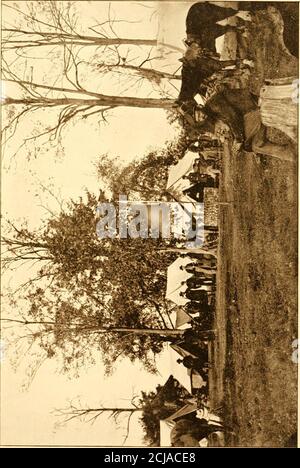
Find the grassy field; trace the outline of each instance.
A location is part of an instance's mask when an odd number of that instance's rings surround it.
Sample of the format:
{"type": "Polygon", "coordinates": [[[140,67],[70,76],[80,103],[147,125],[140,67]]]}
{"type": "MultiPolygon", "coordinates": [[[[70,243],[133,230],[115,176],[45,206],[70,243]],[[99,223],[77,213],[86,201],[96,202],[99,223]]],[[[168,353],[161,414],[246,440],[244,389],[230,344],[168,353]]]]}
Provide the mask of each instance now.
{"type": "MultiPolygon", "coordinates": [[[[297,165],[292,163],[233,150],[231,142],[227,141],[224,148],[223,167],[220,183],[220,201],[229,203],[220,206],[220,230],[215,327],[217,331],[212,351],[213,368],[210,373],[210,397],[213,408],[223,405],[225,421],[233,427],[235,436],[225,435],[225,446],[277,447],[284,446],[285,442],[297,430],[297,367],[292,361],[292,342],[297,336],[297,165]]],[[[256,63],[251,83],[252,91],[258,90],[265,77],[291,76],[297,73],[297,61],[282,50],[279,41],[274,40],[274,29],[271,22],[260,11],[252,28],[253,39],[250,52],[256,63]]]]}

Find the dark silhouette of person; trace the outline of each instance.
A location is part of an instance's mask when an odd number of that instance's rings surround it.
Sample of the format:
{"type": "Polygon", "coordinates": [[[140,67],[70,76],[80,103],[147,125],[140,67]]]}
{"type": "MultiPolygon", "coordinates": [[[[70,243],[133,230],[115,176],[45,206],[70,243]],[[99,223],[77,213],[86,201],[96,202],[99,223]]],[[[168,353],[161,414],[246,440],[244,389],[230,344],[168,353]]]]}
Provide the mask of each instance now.
{"type": "Polygon", "coordinates": [[[200,304],[196,302],[189,302],[184,306],[184,310],[189,314],[192,315],[199,312],[200,316],[204,316],[208,315],[209,316],[212,310],[211,306],[208,304],[200,304]]]}
{"type": "Polygon", "coordinates": [[[211,278],[207,278],[205,275],[201,274],[198,273],[197,277],[192,277],[186,280],[181,282],[182,285],[186,284],[187,288],[192,290],[195,289],[201,288],[204,285],[210,285],[213,283],[212,282],[211,278]]]}
{"type": "Polygon", "coordinates": [[[207,361],[207,356],[202,356],[198,358],[195,358],[191,356],[186,356],[182,359],[178,359],[177,362],[179,364],[183,364],[186,368],[190,370],[194,370],[200,375],[204,382],[208,382],[208,368],[210,367],[208,362],[207,361]]]}
{"type": "Polygon", "coordinates": [[[192,186],[187,189],[183,190],[183,193],[192,199],[198,202],[203,203],[204,199],[204,185],[200,183],[198,183],[192,186]]]}
{"type": "Polygon", "coordinates": [[[209,254],[195,253],[190,252],[187,254],[181,254],[180,257],[183,258],[190,258],[192,261],[193,259],[197,260],[197,264],[192,262],[187,265],[191,266],[198,266],[196,265],[202,266],[206,266],[210,268],[216,265],[216,258],[209,254]]]}
{"type": "Polygon", "coordinates": [[[204,305],[204,304],[208,304],[208,295],[206,290],[197,289],[193,290],[191,289],[184,292],[180,292],[180,296],[182,296],[193,301],[196,301],[204,305]]]}
{"type": "Polygon", "coordinates": [[[189,10],[186,19],[186,30],[188,41],[193,40],[198,40],[202,47],[209,49],[211,51],[216,53],[216,47],[215,42],[217,38],[229,31],[237,31],[238,28],[227,24],[223,26],[217,23],[234,15],[238,12],[232,8],[222,7],[206,2],[198,2],[193,4],[189,10]]]}
{"type": "Polygon", "coordinates": [[[195,357],[188,355],[190,356],[185,356],[184,358],[180,359],[177,360],[177,363],[182,364],[188,369],[202,370],[204,366],[205,367],[209,367],[209,364],[207,360],[207,355],[205,356],[203,355],[202,357],[194,358],[195,357]]]}
{"type": "Polygon", "coordinates": [[[203,202],[204,196],[204,188],[215,188],[216,184],[214,178],[213,178],[206,174],[202,174],[199,172],[192,172],[182,177],[184,179],[189,180],[192,185],[188,188],[182,191],[187,195],[194,200],[199,202],[203,202]]]}
{"type": "Polygon", "coordinates": [[[189,273],[193,275],[198,275],[198,273],[210,276],[216,274],[215,270],[208,265],[198,265],[194,263],[188,263],[190,264],[180,266],[180,270],[184,270],[189,273]]]}

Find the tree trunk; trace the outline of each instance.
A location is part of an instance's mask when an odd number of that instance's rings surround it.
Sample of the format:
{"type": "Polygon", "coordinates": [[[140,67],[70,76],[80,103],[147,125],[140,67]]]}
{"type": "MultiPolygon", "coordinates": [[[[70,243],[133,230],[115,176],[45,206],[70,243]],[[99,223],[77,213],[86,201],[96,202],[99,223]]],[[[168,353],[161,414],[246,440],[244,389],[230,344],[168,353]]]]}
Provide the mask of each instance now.
{"type": "Polygon", "coordinates": [[[106,408],[94,408],[82,409],[78,411],[93,412],[132,412],[143,411],[143,408],[108,408],[104,407],[106,408]]]}
{"type": "Polygon", "coordinates": [[[23,87],[42,89],[52,92],[57,92],[65,95],[68,94],[75,94],[78,96],[88,96],[88,98],[79,97],[75,98],[67,97],[59,98],[42,96],[36,98],[31,96],[21,99],[17,99],[8,97],[3,100],[3,105],[15,104],[51,107],[68,105],[87,106],[94,107],[92,106],[125,107],[154,108],[176,108],[175,100],[171,99],[147,98],[142,98],[126,96],[115,96],[105,95],[81,88],[68,88],[45,85],[24,80],[4,79],[7,82],[12,82],[23,87]]]}
{"type": "Polygon", "coordinates": [[[13,32],[17,32],[26,36],[40,36],[42,39],[35,40],[27,39],[19,40],[12,38],[8,39],[4,44],[11,44],[10,49],[17,48],[25,48],[58,45],[66,46],[64,45],[93,46],[101,46],[118,45],[157,46],[157,39],[146,39],[124,38],[114,38],[83,35],[77,34],[34,31],[28,31],[16,28],[4,28],[3,31],[8,33],[13,32]]]}
{"type": "Polygon", "coordinates": [[[17,105],[28,105],[46,107],[66,106],[70,105],[96,107],[128,107],[162,109],[169,109],[176,108],[175,100],[169,99],[143,98],[115,96],[99,95],[100,97],[95,99],[73,98],[45,98],[37,99],[33,98],[21,99],[7,98],[3,101],[3,105],[8,105],[12,104],[17,105]]]}
{"type": "MultiPolygon", "coordinates": [[[[71,323],[65,326],[66,331],[70,331],[104,333],[113,333],[111,332],[120,333],[144,334],[148,335],[173,336],[179,336],[183,334],[185,330],[171,329],[143,328],[117,327],[86,326],[74,325],[71,323]]],[[[61,325],[57,322],[53,321],[31,321],[6,318],[1,318],[0,321],[6,321],[11,322],[22,325],[52,325],[53,327],[61,325]]]]}
{"type": "Polygon", "coordinates": [[[143,329],[139,328],[117,327],[107,327],[99,328],[101,327],[96,329],[95,327],[95,332],[104,333],[108,333],[112,332],[121,333],[123,332],[135,334],[152,335],[157,335],[169,337],[170,336],[179,336],[183,335],[184,331],[185,330],[171,329],[159,329],[147,328],[143,329]]]}

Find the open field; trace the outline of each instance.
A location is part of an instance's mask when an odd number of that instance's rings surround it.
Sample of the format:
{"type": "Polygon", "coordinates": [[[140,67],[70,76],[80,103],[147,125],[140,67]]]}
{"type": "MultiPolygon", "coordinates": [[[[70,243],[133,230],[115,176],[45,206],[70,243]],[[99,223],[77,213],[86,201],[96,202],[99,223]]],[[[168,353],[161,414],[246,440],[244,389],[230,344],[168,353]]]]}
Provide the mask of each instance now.
{"type": "Polygon", "coordinates": [[[245,446],[282,446],[287,438],[296,430],[297,418],[297,367],[292,361],[292,342],[297,336],[297,254],[297,198],[295,166],[264,159],[260,161],[254,154],[243,154],[231,154],[228,171],[224,171],[226,178],[223,185],[228,188],[227,195],[232,204],[222,206],[220,233],[220,254],[221,262],[218,279],[222,286],[218,290],[216,324],[219,332],[215,360],[217,364],[217,386],[214,404],[221,403],[223,398],[226,419],[235,429],[236,437],[227,441],[231,444],[245,446]]]}

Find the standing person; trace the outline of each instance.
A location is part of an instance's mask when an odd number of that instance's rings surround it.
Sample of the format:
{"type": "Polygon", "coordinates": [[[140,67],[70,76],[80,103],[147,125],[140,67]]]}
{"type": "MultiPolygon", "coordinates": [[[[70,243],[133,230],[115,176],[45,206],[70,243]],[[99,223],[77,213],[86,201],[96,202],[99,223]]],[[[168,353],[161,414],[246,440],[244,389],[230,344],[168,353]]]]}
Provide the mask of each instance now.
{"type": "Polygon", "coordinates": [[[216,258],[211,255],[205,254],[200,254],[198,258],[198,264],[197,266],[204,268],[204,267],[211,268],[216,268],[216,258]]]}
{"type": "Polygon", "coordinates": [[[205,356],[203,356],[195,358],[192,356],[188,355],[181,359],[177,359],[177,363],[179,364],[183,364],[186,368],[191,369],[193,369],[197,371],[201,371],[204,368],[208,368],[209,366],[208,360],[205,359],[205,356]]]}
{"type": "Polygon", "coordinates": [[[181,258],[190,258],[191,260],[195,260],[195,265],[197,266],[214,268],[216,265],[216,258],[213,256],[209,254],[197,253],[188,252],[180,255],[181,258]]]}
{"type": "Polygon", "coordinates": [[[202,151],[206,152],[207,151],[211,151],[215,153],[217,152],[217,153],[221,150],[223,146],[217,138],[212,135],[210,136],[203,134],[202,133],[201,137],[191,142],[188,149],[192,152],[197,153],[201,152],[202,151]]]}
{"type": "Polygon", "coordinates": [[[180,266],[180,270],[184,270],[189,273],[193,275],[196,275],[196,273],[201,273],[208,276],[210,275],[212,276],[216,274],[216,273],[215,269],[205,266],[198,266],[194,263],[190,263],[184,266],[180,266]]]}
{"type": "MultiPolygon", "coordinates": [[[[199,157],[196,161],[197,165],[197,170],[202,174],[204,174],[215,180],[216,182],[216,179],[220,173],[220,170],[215,168],[214,165],[214,161],[211,162],[208,158],[205,158],[203,154],[199,152],[199,157]]],[[[214,185],[218,185],[215,181],[214,185]]]]}
{"type": "Polygon", "coordinates": [[[197,172],[192,172],[188,174],[185,174],[182,178],[182,179],[187,180],[193,184],[195,184],[199,182],[201,177],[199,173],[197,172]]]}
{"type": "Polygon", "coordinates": [[[201,173],[199,170],[199,166],[200,162],[198,161],[195,167],[195,171],[190,172],[190,173],[183,176],[182,179],[187,180],[188,180],[193,184],[200,183],[200,182],[206,187],[216,188],[215,187],[215,183],[214,178],[208,175],[209,174],[201,173]]]}
{"type": "Polygon", "coordinates": [[[223,147],[222,143],[215,137],[213,138],[209,138],[204,135],[202,135],[198,141],[198,147],[199,151],[204,151],[208,150],[217,151],[223,147]]]}
{"type": "Polygon", "coordinates": [[[212,307],[207,303],[200,304],[198,303],[192,302],[188,302],[184,307],[185,312],[189,314],[190,315],[192,315],[196,313],[200,314],[200,318],[202,316],[208,316],[210,315],[212,311],[212,307]]]}
{"type": "Polygon", "coordinates": [[[180,292],[180,296],[181,296],[187,299],[198,302],[202,304],[208,304],[208,294],[206,290],[196,289],[194,290],[188,290],[185,292],[180,292]]]}
{"type": "Polygon", "coordinates": [[[186,368],[190,370],[194,370],[200,375],[204,382],[208,382],[208,375],[209,363],[204,361],[200,358],[194,358],[191,356],[186,356],[182,359],[178,359],[177,362],[179,364],[183,364],[186,368]]]}
{"type": "Polygon", "coordinates": [[[192,277],[186,280],[181,282],[181,285],[186,285],[189,291],[190,290],[198,289],[205,285],[211,285],[212,283],[212,279],[210,278],[208,278],[204,275],[199,275],[196,277],[192,277]]]}
{"type": "MultiPolygon", "coordinates": [[[[197,267],[212,269],[216,269],[217,265],[217,260],[215,252],[211,250],[205,249],[189,249],[185,250],[181,249],[179,254],[179,258],[187,260],[190,260],[189,264],[191,265],[193,264],[197,267]]],[[[213,228],[209,227],[209,232],[213,232],[217,234],[217,228],[213,227],[213,228]]]]}
{"type": "Polygon", "coordinates": [[[187,195],[195,201],[203,203],[204,197],[204,188],[215,188],[215,180],[210,176],[198,173],[192,173],[187,176],[182,177],[191,181],[192,185],[188,188],[182,191],[187,195]]]}
{"type": "Polygon", "coordinates": [[[204,148],[200,150],[199,151],[199,155],[201,155],[205,161],[206,160],[211,161],[215,163],[219,161],[220,157],[220,153],[221,151],[219,147],[212,147],[210,148],[204,148]]]}
{"type": "Polygon", "coordinates": [[[204,186],[203,184],[198,182],[187,189],[183,190],[183,194],[184,194],[190,197],[191,199],[201,203],[203,203],[204,197],[204,186]]]}

